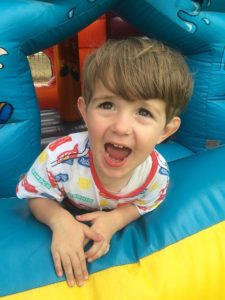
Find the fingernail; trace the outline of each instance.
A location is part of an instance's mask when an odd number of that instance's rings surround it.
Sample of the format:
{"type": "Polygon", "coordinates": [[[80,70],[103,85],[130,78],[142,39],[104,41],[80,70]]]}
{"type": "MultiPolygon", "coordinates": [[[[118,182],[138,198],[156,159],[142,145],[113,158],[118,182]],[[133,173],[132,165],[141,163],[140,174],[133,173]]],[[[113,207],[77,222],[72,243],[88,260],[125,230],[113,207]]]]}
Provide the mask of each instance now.
{"type": "Polygon", "coordinates": [[[69,286],[72,287],[74,286],[75,282],[73,281],[69,281],[69,286]]]}
{"type": "Polygon", "coordinates": [[[62,272],[59,272],[57,273],[58,277],[62,277],[63,276],[62,272]]]}
{"type": "Polygon", "coordinates": [[[78,286],[82,286],[83,284],[83,282],[82,281],[78,281],[77,285],[78,283],[78,286]]]}
{"type": "Polygon", "coordinates": [[[85,275],[84,279],[87,280],[88,280],[88,275],[85,275]]]}

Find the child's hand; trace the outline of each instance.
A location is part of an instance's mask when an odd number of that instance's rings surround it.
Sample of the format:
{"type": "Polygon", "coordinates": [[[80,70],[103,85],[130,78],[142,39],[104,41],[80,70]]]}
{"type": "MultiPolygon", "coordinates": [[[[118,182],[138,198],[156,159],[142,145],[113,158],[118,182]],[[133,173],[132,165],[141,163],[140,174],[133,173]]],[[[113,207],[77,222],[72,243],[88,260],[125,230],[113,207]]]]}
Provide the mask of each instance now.
{"type": "Polygon", "coordinates": [[[84,281],[88,279],[88,273],[86,265],[86,258],[84,252],[84,244],[89,240],[93,240],[94,242],[98,242],[103,239],[100,235],[86,225],[81,223],[77,221],[72,217],[65,218],[58,223],[52,228],[53,232],[52,242],[51,249],[55,268],[57,275],[61,277],[63,274],[63,269],[69,286],[73,286],[76,282],[78,286],[83,286],[84,281]]]}
{"type": "Polygon", "coordinates": [[[90,262],[100,257],[108,252],[110,245],[110,241],[112,237],[116,232],[135,220],[137,220],[140,216],[135,206],[131,204],[127,204],[127,205],[117,208],[109,212],[100,211],[94,212],[89,213],[77,216],[76,219],[82,222],[88,221],[92,223],[91,229],[100,234],[104,238],[100,240],[95,240],[92,246],[85,254],[86,257],[89,263],[90,262]]]}
{"type": "Polygon", "coordinates": [[[108,212],[99,211],[97,212],[93,212],[77,216],[76,215],[76,219],[82,222],[84,222],[88,221],[92,223],[91,229],[100,234],[103,238],[102,240],[94,241],[94,242],[91,248],[85,253],[85,257],[87,258],[88,262],[90,262],[97,259],[106,254],[109,250],[110,245],[110,241],[113,235],[117,230],[116,227],[115,220],[112,215],[108,212]]]}

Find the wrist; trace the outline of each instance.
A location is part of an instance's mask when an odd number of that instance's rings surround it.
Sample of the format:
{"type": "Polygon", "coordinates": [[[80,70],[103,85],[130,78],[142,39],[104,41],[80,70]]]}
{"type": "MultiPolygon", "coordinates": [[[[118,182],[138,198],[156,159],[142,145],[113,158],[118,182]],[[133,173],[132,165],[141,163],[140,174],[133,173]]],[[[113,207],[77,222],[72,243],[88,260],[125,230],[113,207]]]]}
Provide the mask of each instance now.
{"type": "Polygon", "coordinates": [[[117,208],[110,212],[112,215],[116,230],[114,231],[117,231],[123,228],[127,225],[133,221],[138,219],[140,216],[140,215],[137,209],[134,205],[128,205],[121,207],[117,208]]]}
{"type": "Polygon", "coordinates": [[[62,208],[56,212],[49,218],[49,223],[48,225],[52,231],[53,231],[59,227],[63,226],[61,225],[66,226],[67,223],[76,222],[77,222],[73,216],[67,211],[63,208],[62,208]]]}

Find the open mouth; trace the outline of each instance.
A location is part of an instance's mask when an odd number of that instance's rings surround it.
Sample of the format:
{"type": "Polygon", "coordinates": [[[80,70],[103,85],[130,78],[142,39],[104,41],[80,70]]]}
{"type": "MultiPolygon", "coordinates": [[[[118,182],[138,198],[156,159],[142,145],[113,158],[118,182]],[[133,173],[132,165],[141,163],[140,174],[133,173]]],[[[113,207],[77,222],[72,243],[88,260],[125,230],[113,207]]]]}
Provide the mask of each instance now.
{"type": "Polygon", "coordinates": [[[123,162],[130,154],[132,152],[130,148],[117,144],[106,143],[105,146],[105,150],[108,155],[108,157],[116,162],[123,162]]]}

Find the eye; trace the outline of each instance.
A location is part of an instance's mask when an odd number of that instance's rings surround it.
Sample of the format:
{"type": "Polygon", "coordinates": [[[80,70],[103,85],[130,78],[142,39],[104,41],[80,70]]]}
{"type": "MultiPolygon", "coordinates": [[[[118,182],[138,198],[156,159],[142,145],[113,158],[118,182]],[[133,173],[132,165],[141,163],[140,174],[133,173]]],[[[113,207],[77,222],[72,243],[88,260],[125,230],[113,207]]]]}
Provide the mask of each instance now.
{"type": "Polygon", "coordinates": [[[151,118],[153,117],[152,113],[148,110],[144,108],[140,108],[138,111],[138,114],[141,116],[151,118]]]}
{"type": "Polygon", "coordinates": [[[113,103],[108,101],[107,102],[103,102],[98,105],[99,108],[106,110],[111,110],[113,107],[113,103]]]}

